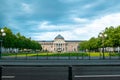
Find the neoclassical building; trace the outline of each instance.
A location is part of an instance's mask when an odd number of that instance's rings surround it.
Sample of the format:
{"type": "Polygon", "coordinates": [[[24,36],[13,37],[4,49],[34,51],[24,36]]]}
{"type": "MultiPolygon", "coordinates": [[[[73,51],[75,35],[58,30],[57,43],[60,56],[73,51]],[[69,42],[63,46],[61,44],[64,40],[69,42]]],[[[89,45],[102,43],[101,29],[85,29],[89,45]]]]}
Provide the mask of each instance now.
{"type": "Polygon", "coordinates": [[[64,37],[59,34],[60,35],[58,35],[53,39],[55,40],[49,41],[37,41],[41,44],[42,48],[43,51],[56,52],[77,52],[78,51],[79,43],[83,41],[77,40],[64,40],[64,37]]]}

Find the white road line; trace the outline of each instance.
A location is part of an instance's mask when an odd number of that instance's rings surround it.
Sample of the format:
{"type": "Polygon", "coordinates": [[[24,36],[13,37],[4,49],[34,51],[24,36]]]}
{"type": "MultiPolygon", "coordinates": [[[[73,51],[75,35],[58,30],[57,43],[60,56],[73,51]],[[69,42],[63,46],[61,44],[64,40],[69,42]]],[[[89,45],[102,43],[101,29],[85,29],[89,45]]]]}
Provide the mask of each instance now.
{"type": "Polygon", "coordinates": [[[75,75],[74,77],[76,78],[83,77],[120,77],[120,75],[75,75]]]}
{"type": "Polygon", "coordinates": [[[2,78],[15,78],[15,76],[2,76],[2,78]]]}

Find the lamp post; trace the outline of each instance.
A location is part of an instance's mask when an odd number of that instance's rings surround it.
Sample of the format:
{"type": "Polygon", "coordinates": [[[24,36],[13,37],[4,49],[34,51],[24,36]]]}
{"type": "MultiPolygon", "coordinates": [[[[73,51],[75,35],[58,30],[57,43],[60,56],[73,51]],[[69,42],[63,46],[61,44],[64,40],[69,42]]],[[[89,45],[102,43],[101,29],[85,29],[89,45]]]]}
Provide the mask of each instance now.
{"type": "Polygon", "coordinates": [[[3,40],[2,37],[7,35],[6,34],[4,31],[4,29],[0,29],[0,38],[1,36],[0,43],[0,60],[2,56],[2,44],[3,40]]]}
{"type": "Polygon", "coordinates": [[[102,51],[103,55],[103,59],[105,59],[105,56],[104,51],[105,53],[104,47],[105,47],[104,43],[105,39],[107,36],[108,35],[104,33],[100,33],[99,35],[102,39],[102,48],[103,46],[102,51]]]}

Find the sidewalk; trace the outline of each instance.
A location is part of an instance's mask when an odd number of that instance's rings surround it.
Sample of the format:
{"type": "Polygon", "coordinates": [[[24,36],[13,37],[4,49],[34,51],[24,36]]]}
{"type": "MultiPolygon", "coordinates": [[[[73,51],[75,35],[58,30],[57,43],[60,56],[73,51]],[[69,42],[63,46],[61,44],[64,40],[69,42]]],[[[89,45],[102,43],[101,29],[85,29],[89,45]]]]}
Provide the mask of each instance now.
{"type": "Polygon", "coordinates": [[[67,66],[71,65],[75,66],[79,66],[82,65],[80,66],[85,65],[97,65],[95,66],[100,65],[114,65],[112,66],[116,65],[120,65],[120,60],[0,60],[0,65],[3,66],[55,66],[53,65],[60,66],[67,66]]]}

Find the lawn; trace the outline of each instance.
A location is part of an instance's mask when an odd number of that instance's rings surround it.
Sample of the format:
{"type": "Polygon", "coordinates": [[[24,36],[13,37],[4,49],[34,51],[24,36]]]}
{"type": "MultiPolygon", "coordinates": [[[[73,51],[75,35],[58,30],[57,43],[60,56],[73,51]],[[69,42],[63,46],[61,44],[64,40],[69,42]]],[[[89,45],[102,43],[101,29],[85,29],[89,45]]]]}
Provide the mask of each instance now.
{"type": "MultiPolygon", "coordinates": [[[[73,53],[5,53],[1,55],[4,56],[14,56],[12,57],[16,56],[20,57],[31,56],[31,57],[34,56],[64,56],[62,57],[67,56],[87,56],[96,57],[103,56],[103,54],[98,52],[94,52],[84,53],[75,53],[71,52],[73,53]]],[[[120,56],[119,54],[115,53],[104,53],[105,56],[120,56]]]]}
{"type": "MultiPolygon", "coordinates": [[[[86,53],[42,53],[40,54],[36,55],[38,56],[88,56],[88,54],[86,53]]],[[[35,55],[34,54],[34,56],[35,56],[35,55]]]]}
{"type": "Polygon", "coordinates": [[[33,56],[37,54],[33,53],[5,53],[1,55],[4,56],[17,56],[21,57],[28,56],[33,56]]]}
{"type": "MultiPolygon", "coordinates": [[[[92,52],[88,53],[89,55],[89,56],[93,57],[97,56],[95,57],[103,56],[103,53],[97,52],[92,52]]],[[[109,53],[104,53],[105,56],[109,56],[109,53]]]]}
{"type": "Polygon", "coordinates": [[[28,56],[88,56],[88,54],[86,53],[5,53],[1,55],[4,56],[17,56],[21,57],[28,56]]]}

